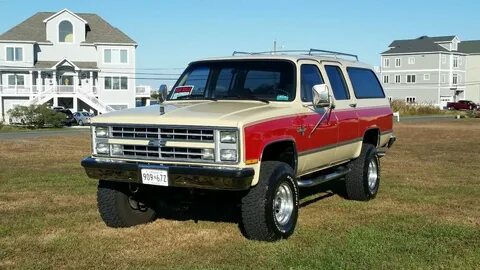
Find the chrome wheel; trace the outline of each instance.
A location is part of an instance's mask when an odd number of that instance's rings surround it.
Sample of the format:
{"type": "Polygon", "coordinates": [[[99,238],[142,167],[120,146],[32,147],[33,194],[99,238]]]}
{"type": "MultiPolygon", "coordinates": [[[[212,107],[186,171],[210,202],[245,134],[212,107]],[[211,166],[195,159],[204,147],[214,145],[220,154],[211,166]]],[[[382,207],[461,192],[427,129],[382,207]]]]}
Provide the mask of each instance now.
{"type": "Polygon", "coordinates": [[[289,183],[283,182],[277,189],[274,199],[273,205],[274,215],[276,222],[280,225],[284,225],[288,223],[292,215],[294,207],[294,202],[292,190],[288,184],[289,183]]]}
{"type": "Polygon", "coordinates": [[[374,158],[369,162],[368,169],[368,176],[367,174],[368,180],[368,184],[369,188],[371,191],[374,190],[377,184],[378,178],[378,165],[377,160],[378,159],[374,158]]]}

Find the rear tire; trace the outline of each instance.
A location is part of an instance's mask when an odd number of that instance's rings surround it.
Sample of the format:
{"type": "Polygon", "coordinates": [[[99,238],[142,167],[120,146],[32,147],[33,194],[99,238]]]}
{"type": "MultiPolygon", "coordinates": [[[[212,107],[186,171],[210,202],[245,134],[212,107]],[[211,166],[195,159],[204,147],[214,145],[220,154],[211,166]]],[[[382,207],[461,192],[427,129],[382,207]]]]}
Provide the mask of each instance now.
{"type": "Polygon", "coordinates": [[[298,210],[299,200],[298,189],[293,170],[289,165],[283,162],[273,161],[266,161],[261,164],[259,183],[250,189],[246,196],[242,198],[241,212],[242,218],[243,231],[246,237],[253,240],[268,241],[275,241],[284,238],[288,238],[294,231],[298,216],[298,210]]]}
{"type": "Polygon", "coordinates": [[[79,120],[78,123],[79,126],[83,126],[84,124],[82,120],[79,120]]]}
{"type": "Polygon", "coordinates": [[[97,204],[101,217],[107,226],[112,227],[128,227],[140,224],[148,223],[155,220],[156,216],[154,209],[149,206],[148,197],[146,194],[142,193],[142,190],[138,190],[135,194],[131,191],[128,183],[122,183],[100,180],[98,185],[97,194],[97,204]]]}
{"type": "Polygon", "coordinates": [[[380,162],[377,154],[377,150],[375,146],[367,143],[363,143],[361,152],[358,158],[349,163],[350,172],[346,175],[345,179],[347,198],[360,201],[367,201],[374,198],[378,192],[380,181],[380,162]]]}

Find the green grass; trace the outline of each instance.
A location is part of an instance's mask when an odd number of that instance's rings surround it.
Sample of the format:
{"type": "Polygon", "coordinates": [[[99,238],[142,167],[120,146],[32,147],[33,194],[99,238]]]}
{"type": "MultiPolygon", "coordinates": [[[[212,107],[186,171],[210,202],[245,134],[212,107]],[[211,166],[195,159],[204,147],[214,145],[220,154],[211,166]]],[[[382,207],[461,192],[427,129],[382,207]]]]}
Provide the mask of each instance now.
{"type": "Polygon", "coordinates": [[[234,222],[216,222],[204,220],[158,220],[152,223],[131,228],[115,229],[105,227],[96,209],[96,181],[87,178],[79,165],[80,158],[89,154],[88,134],[81,134],[72,144],[70,137],[45,137],[33,140],[19,140],[0,142],[0,268],[42,269],[73,268],[136,269],[140,268],[191,269],[437,269],[480,269],[480,158],[479,151],[480,121],[473,119],[452,122],[432,123],[401,123],[394,127],[399,140],[382,161],[382,180],[380,192],[376,199],[368,202],[348,201],[337,195],[313,201],[325,192],[304,198],[303,202],[315,201],[301,208],[296,233],[287,240],[271,243],[254,242],[245,239],[234,222]]]}

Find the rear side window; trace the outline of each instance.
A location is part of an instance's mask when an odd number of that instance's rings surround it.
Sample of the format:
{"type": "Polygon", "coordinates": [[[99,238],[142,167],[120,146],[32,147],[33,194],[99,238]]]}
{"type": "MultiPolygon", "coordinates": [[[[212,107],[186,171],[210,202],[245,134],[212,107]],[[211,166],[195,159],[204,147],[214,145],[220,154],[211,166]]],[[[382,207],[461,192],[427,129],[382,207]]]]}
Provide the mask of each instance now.
{"type": "Polygon", "coordinates": [[[348,67],[347,70],[349,76],[353,87],[354,92],[356,97],[360,99],[365,98],[384,98],[385,95],[376,75],[372,70],[361,68],[356,68],[348,67]]]}
{"type": "Polygon", "coordinates": [[[313,97],[312,96],[312,90],[313,86],[319,84],[323,84],[324,82],[318,69],[315,65],[312,65],[306,64],[301,66],[301,97],[302,101],[307,102],[308,102],[312,101],[313,97]]]}
{"type": "Polygon", "coordinates": [[[331,85],[334,96],[336,100],[346,100],[350,99],[350,98],[343,74],[342,70],[337,66],[332,66],[327,65],[325,68],[328,77],[331,85]]]}

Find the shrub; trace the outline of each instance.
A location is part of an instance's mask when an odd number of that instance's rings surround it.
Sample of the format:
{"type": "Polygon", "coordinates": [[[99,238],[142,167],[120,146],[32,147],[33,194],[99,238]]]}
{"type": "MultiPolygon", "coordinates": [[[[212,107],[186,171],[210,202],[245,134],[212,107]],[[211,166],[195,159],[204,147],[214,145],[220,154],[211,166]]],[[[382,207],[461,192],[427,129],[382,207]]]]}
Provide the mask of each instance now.
{"type": "Polygon", "coordinates": [[[2,121],[0,121],[0,130],[3,129],[4,125],[4,122],[2,121]]]}
{"type": "Polygon", "coordinates": [[[424,104],[411,104],[404,102],[406,101],[398,100],[392,100],[391,105],[392,110],[395,112],[400,112],[400,115],[425,115],[440,114],[444,114],[444,111],[443,111],[439,108],[437,106],[424,104]]]}
{"type": "Polygon", "coordinates": [[[29,106],[18,106],[8,111],[11,119],[14,119],[14,122],[17,122],[32,128],[41,128],[46,126],[59,127],[63,127],[65,119],[65,114],[54,111],[47,107],[47,105],[31,105],[29,106]]]}

